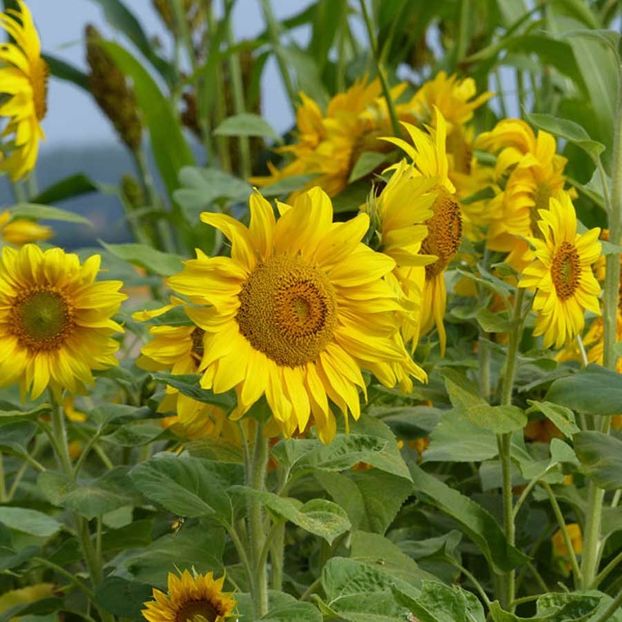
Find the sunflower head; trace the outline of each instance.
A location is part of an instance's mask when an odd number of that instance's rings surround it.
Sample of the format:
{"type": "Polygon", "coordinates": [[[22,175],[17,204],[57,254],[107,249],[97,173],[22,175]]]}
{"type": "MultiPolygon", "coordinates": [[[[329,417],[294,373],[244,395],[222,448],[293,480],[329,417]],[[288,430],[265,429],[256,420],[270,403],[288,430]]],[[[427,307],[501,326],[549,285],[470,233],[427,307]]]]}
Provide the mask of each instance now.
{"type": "Polygon", "coordinates": [[[122,284],[118,281],[95,282],[101,259],[95,254],[81,265],[77,255],[66,253],[57,247],[44,251],[29,243],[18,250],[7,247],[3,248],[0,258],[0,336],[3,346],[0,352],[0,384],[7,385],[19,380],[24,391],[30,390],[34,400],[49,385],[75,392],[83,385],[93,381],[91,370],[103,369],[118,363],[114,355],[119,344],[110,336],[123,329],[110,318],[118,309],[125,296],[118,291],[122,284]]]}
{"type": "Polygon", "coordinates": [[[1,161],[0,168],[8,172],[14,181],[23,177],[33,169],[37,158],[39,141],[44,135],[40,125],[47,112],[47,86],[48,68],[40,53],[40,41],[29,10],[22,0],[16,0],[18,9],[7,9],[4,13],[0,13],[0,26],[14,41],[0,45],[0,94],[9,96],[0,106],[0,118],[4,117],[9,119],[2,134],[13,136],[9,157],[1,161]]]}
{"type": "Polygon", "coordinates": [[[168,579],[168,589],[166,593],[156,589],[153,590],[153,600],[146,603],[142,612],[145,619],[149,622],[198,622],[202,620],[209,622],[223,622],[232,615],[236,605],[235,600],[230,593],[223,592],[224,577],[214,579],[213,573],[201,574],[184,570],[179,576],[169,572],[168,579]]]}
{"type": "Polygon", "coordinates": [[[392,259],[360,243],[369,228],[369,217],[364,213],[347,222],[334,223],[331,201],[318,187],[300,195],[292,205],[278,203],[280,217],[276,219],[272,206],[256,191],[250,198],[250,224],[248,228],[229,216],[203,212],[202,221],[220,229],[231,242],[231,257],[208,257],[199,251],[197,259],[186,262],[184,271],[168,280],[173,290],[189,298],[193,305],[188,312],[194,323],[205,331],[204,355],[199,366],[203,387],[218,393],[235,388],[238,404],[235,415],[241,416],[264,395],[273,414],[286,436],[306,429],[311,417],[324,441],[335,433],[334,407],[357,418],[360,413],[359,391],[367,391],[361,370],[368,369],[387,385],[405,384],[411,375],[424,379],[425,375],[410,359],[398,334],[403,310],[399,295],[384,279],[396,265],[392,259]]]}

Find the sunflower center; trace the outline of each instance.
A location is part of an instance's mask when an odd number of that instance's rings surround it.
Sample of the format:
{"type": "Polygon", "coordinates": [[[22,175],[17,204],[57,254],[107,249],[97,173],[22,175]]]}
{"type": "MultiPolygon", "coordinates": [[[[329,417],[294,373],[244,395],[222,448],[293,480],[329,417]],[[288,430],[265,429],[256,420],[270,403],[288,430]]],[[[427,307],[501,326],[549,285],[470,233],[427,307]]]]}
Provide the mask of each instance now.
{"type": "Polygon", "coordinates": [[[45,116],[47,112],[47,102],[48,80],[49,70],[46,62],[42,59],[38,59],[32,62],[31,69],[31,75],[30,79],[33,91],[33,100],[36,116],[40,122],[45,116]]]}
{"type": "Polygon", "coordinates": [[[58,349],[63,343],[74,326],[72,310],[62,294],[52,289],[46,289],[36,288],[19,295],[14,301],[12,309],[12,324],[13,332],[24,345],[35,351],[46,351],[58,349]]]}
{"type": "Polygon", "coordinates": [[[202,618],[210,622],[215,622],[220,615],[219,609],[215,608],[214,604],[207,600],[193,600],[185,603],[177,612],[175,622],[192,622],[196,620],[197,622],[202,618]]]}
{"type": "Polygon", "coordinates": [[[579,255],[575,247],[570,243],[564,240],[553,259],[551,269],[551,275],[558,296],[562,301],[571,297],[575,292],[579,284],[580,276],[580,262],[579,255]]]}
{"type": "Polygon", "coordinates": [[[236,318],[242,334],[254,348],[262,352],[281,366],[295,367],[316,359],[332,337],[336,321],[336,299],[332,285],[324,273],[297,257],[278,255],[258,265],[245,282],[239,294],[240,307],[236,318]]]}
{"type": "Polygon", "coordinates": [[[198,327],[195,327],[190,335],[192,343],[190,355],[196,364],[200,365],[202,359],[204,354],[204,345],[203,338],[205,334],[204,330],[198,327]]]}
{"type": "Polygon", "coordinates": [[[433,207],[433,215],[427,222],[428,234],[421,246],[422,253],[436,255],[439,259],[432,264],[427,265],[425,269],[427,280],[431,280],[445,269],[459,248],[462,236],[462,220],[458,204],[449,194],[444,194],[438,198],[433,207]]]}

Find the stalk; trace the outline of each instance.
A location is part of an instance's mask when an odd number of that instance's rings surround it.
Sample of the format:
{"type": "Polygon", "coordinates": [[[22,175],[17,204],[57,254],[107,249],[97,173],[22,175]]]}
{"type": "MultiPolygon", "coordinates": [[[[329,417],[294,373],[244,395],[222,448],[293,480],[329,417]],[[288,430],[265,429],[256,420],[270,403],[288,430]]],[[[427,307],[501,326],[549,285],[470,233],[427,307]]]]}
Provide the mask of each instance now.
{"type": "MultiPolygon", "coordinates": [[[[581,568],[583,578],[582,587],[587,590],[595,584],[602,550],[601,527],[604,492],[591,479],[588,486],[587,514],[585,527],[584,546],[581,568]]],[[[613,253],[606,256],[606,272],[604,292],[604,366],[609,369],[615,371],[617,362],[616,348],[617,336],[617,317],[620,293],[620,257],[618,253],[613,253]]],[[[619,245],[622,237],[622,118],[622,66],[618,66],[618,86],[617,109],[615,118],[612,166],[612,189],[610,197],[609,222],[609,239],[612,244],[619,245]]],[[[610,418],[601,416],[599,427],[601,432],[609,434],[610,418]]]]}
{"type": "Polygon", "coordinates": [[[385,69],[380,57],[377,40],[375,34],[371,18],[366,5],[366,0],[359,0],[360,6],[367,32],[370,46],[376,66],[377,71],[381,84],[383,95],[386,101],[393,132],[396,137],[401,136],[401,130],[394,103],[392,99],[385,69]]]}
{"type": "MultiPolygon", "coordinates": [[[[501,393],[501,405],[511,405],[519,344],[522,334],[522,327],[523,321],[522,308],[525,290],[518,288],[516,295],[511,323],[511,330],[509,334],[509,342],[501,393]]],[[[511,475],[511,433],[497,434],[497,440],[502,471],[502,491],[504,532],[507,540],[511,546],[515,546],[515,529],[511,475]]],[[[512,608],[515,597],[515,570],[510,570],[503,575],[501,583],[502,601],[503,606],[508,610],[512,608]]]]}

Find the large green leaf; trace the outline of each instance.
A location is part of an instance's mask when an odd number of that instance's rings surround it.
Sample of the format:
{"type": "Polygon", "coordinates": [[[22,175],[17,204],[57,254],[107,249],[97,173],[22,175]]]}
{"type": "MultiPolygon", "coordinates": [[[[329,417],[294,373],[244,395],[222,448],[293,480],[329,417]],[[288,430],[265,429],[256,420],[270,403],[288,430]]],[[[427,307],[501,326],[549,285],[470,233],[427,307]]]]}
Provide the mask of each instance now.
{"type": "Polygon", "coordinates": [[[425,471],[413,463],[410,467],[416,494],[426,501],[454,519],[460,526],[461,530],[476,544],[491,566],[496,572],[500,573],[518,567],[529,559],[517,549],[509,544],[501,528],[493,516],[479,504],[458,492],[425,471]]]}
{"type": "Polygon", "coordinates": [[[162,372],[153,374],[154,379],[167,384],[181,392],[181,393],[201,402],[220,406],[226,410],[232,409],[235,404],[234,398],[230,393],[216,394],[208,390],[202,389],[199,384],[200,376],[196,375],[178,375],[162,372]]]}
{"type": "Polygon", "coordinates": [[[70,222],[92,226],[92,223],[86,218],[73,212],[54,207],[32,203],[21,203],[10,209],[14,218],[22,218],[43,219],[70,222]]]}
{"type": "Polygon", "coordinates": [[[622,441],[609,435],[593,431],[575,433],[574,440],[575,452],[583,466],[584,472],[592,478],[598,486],[607,490],[614,490],[622,488],[622,441]]]}
{"type": "Polygon", "coordinates": [[[119,244],[108,244],[102,241],[101,243],[104,248],[117,257],[136,265],[140,266],[153,273],[163,276],[169,276],[181,272],[183,266],[181,257],[173,254],[163,252],[144,244],[133,243],[119,244]]]}
{"type": "Polygon", "coordinates": [[[129,76],[132,80],[138,104],[150,133],[153,153],[160,174],[170,197],[178,186],[178,174],[182,167],[194,165],[194,158],[190,149],[183,136],[179,122],[169,100],[162,92],[155,81],[143,66],[141,62],[120,45],[113,42],[103,42],[102,44],[125,75],[129,76]]]}
{"type": "Polygon", "coordinates": [[[98,186],[84,174],[78,173],[64,178],[54,183],[43,190],[37,196],[33,197],[32,202],[38,204],[48,204],[98,191],[98,186]]]}
{"type": "Polygon", "coordinates": [[[151,586],[124,578],[117,576],[107,576],[97,590],[95,596],[96,603],[111,613],[117,616],[126,618],[139,619],[141,611],[144,607],[144,603],[151,599],[152,590],[151,586]]]}
{"type": "Polygon", "coordinates": [[[242,113],[226,118],[214,131],[214,135],[229,136],[251,136],[268,137],[278,141],[281,138],[268,122],[262,117],[258,115],[250,113],[242,113]]]}
{"type": "Polygon", "coordinates": [[[610,416],[622,413],[622,375],[597,365],[590,365],[575,374],[554,380],[547,393],[546,400],[565,406],[573,410],[588,414],[610,416]]]}
{"type": "Polygon", "coordinates": [[[89,90],[89,82],[87,74],[69,63],[55,56],[48,54],[43,54],[43,57],[49,69],[51,75],[56,78],[70,82],[87,91],[89,90]]]}
{"type": "Polygon", "coordinates": [[[53,518],[42,512],[26,508],[8,506],[0,507],[0,522],[12,529],[36,536],[47,538],[57,533],[61,528],[61,524],[53,518]]]}

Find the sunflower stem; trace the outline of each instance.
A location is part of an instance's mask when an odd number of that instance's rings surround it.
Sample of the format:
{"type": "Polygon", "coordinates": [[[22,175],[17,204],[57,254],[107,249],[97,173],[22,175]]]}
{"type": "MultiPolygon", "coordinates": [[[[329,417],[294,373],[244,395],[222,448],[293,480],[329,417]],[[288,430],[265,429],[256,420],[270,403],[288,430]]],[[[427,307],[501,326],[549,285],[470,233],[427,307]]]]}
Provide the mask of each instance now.
{"type": "MultiPolygon", "coordinates": [[[[590,479],[588,486],[587,511],[583,553],[581,566],[582,576],[582,589],[589,589],[595,584],[602,550],[601,527],[604,491],[590,479]]],[[[604,291],[604,366],[615,372],[617,364],[616,344],[617,340],[617,319],[620,294],[620,253],[611,253],[606,256],[606,271],[604,291]]],[[[622,237],[622,121],[622,66],[618,65],[618,76],[617,110],[614,119],[614,133],[612,167],[612,188],[610,198],[609,221],[609,241],[615,245],[619,245],[622,237]]],[[[610,426],[610,417],[600,417],[600,431],[608,435],[610,426]]]]}
{"type": "Polygon", "coordinates": [[[386,101],[393,132],[396,137],[401,136],[401,130],[399,121],[393,100],[391,95],[386,72],[380,56],[378,45],[371,18],[366,4],[366,0],[359,0],[360,5],[363,18],[366,28],[370,46],[380,81],[384,97],[386,101]]]}
{"type": "MultiPolygon", "coordinates": [[[[253,575],[249,577],[253,599],[255,614],[258,619],[268,613],[268,582],[266,557],[262,553],[267,540],[264,528],[264,513],[260,499],[252,498],[248,504],[248,527],[249,545],[253,575]]],[[[247,481],[255,491],[265,491],[265,484],[268,456],[268,442],[263,433],[263,426],[258,422],[250,472],[247,475],[247,481]]]]}
{"type": "Polygon", "coordinates": [[[608,608],[598,617],[593,620],[593,622],[607,622],[612,619],[612,615],[618,611],[622,606],[622,592],[621,590],[614,599],[608,608]]]}
{"type": "MultiPolygon", "coordinates": [[[[522,309],[524,296],[524,289],[518,289],[516,294],[509,336],[509,342],[501,393],[501,405],[512,405],[512,394],[516,369],[519,343],[522,335],[523,315],[522,309]]],[[[511,447],[512,433],[497,434],[497,439],[502,471],[502,492],[504,532],[509,545],[515,546],[515,529],[511,475],[511,447]]],[[[502,605],[507,609],[511,609],[515,598],[515,573],[513,569],[504,574],[500,583],[501,599],[502,605]]]]}

